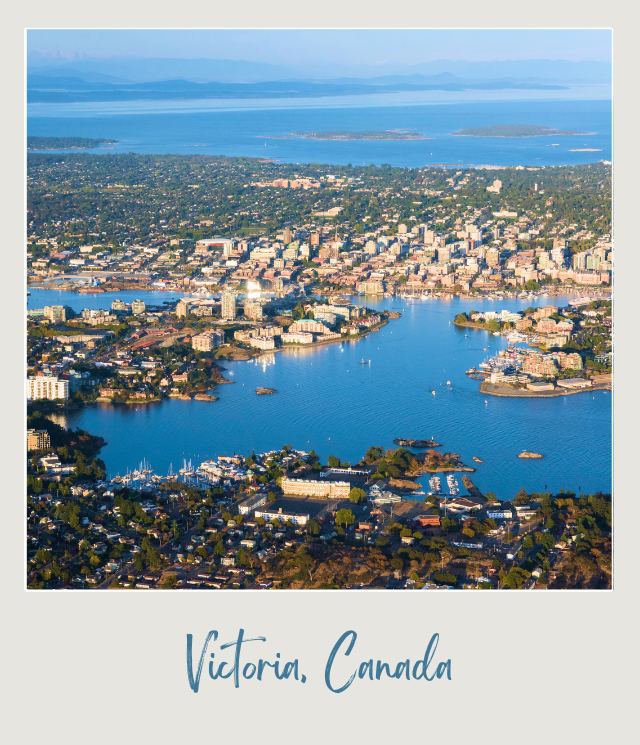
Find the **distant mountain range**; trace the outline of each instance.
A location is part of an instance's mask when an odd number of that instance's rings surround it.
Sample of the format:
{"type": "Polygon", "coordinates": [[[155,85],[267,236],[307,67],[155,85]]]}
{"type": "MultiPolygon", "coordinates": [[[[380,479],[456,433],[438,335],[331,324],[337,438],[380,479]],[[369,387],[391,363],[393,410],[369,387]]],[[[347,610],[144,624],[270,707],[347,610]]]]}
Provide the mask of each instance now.
{"type": "Polygon", "coordinates": [[[520,90],[561,90],[567,86],[556,83],[506,79],[484,80],[463,80],[452,75],[424,76],[387,76],[369,79],[356,78],[318,81],[291,80],[242,83],[224,82],[196,82],[185,80],[167,80],[139,83],[120,83],[89,81],[74,77],[56,77],[39,74],[29,74],[27,81],[27,99],[29,103],[92,102],[143,100],[220,99],[285,98],[339,96],[384,93],[403,91],[520,90]]]}
{"type": "Polygon", "coordinates": [[[574,62],[566,60],[458,61],[443,60],[411,65],[393,63],[374,65],[345,64],[338,62],[316,65],[303,62],[287,65],[245,60],[212,59],[130,58],[106,58],[62,60],[32,55],[28,61],[29,74],[52,78],[74,78],[93,83],[159,82],[169,80],[183,80],[193,82],[247,83],[294,80],[376,79],[381,82],[398,77],[406,79],[446,75],[465,80],[509,79],[570,84],[575,83],[610,83],[611,71],[609,63],[593,61],[574,62]]]}

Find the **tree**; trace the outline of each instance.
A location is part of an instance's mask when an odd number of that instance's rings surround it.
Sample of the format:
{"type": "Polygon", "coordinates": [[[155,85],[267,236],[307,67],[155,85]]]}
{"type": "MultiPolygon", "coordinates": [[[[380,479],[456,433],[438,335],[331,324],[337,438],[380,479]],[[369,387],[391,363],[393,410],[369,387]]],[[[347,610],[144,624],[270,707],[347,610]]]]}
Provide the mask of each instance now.
{"type": "Polygon", "coordinates": [[[215,556],[219,557],[225,555],[226,551],[224,544],[221,538],[219,538],[214,546],[213,552],[215,556]]]}
{"type": "Polygon", "coordinates": [[[347,527],[351,525],[355,522],[355,515],[350,509],[346,508],[338,509],[335,515],[335,521],[337,525],[347,527]]]}
{"type": "Polygon", "coordinates": [[[332,468],[336,468],[340,467],[340,460],[337,456],[331,455],[330,455],[327,462],[329,467],[332,468]]]}
{"type": "Polygon", "coordinates": [[[356,504],[360,503],[366,499],[366,492],[362,489],[358,487],[354,487],[350,490],[349,497],[350,501],[356,504]]]}
{"type": "Polygon", "coordinates": [[[315,536],[319,535],[321,528],[320,523],[316,520],[312,518],[307,524],[307,531],[309,535],[315,536]]]}
{"type": "Polygon", "coordinates": [[[530,576],[530,573],[519,567],[512,567],[504,579],[502,587],[506,589],[517,589],[521,588],[530,576]]]}
{"type": "Polygon", "coordinates": [[[365,463],[372,464],[379,460],[383,457],[384,453],[384,449],[379,446],[372,446],[366,451],[364,458],[365,463]]]}

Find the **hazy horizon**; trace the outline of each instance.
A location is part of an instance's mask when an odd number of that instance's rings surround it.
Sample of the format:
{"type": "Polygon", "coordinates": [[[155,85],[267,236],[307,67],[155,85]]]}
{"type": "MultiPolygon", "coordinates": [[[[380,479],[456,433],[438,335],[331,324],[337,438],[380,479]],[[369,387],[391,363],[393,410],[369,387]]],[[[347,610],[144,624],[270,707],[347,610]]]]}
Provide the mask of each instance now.
{"type": "Polygon", "coordinates": [[[611,64],[611,31],[606,29],[370,29],[283,29],[275,30],[241,29],[56,30],[32,29],[27,32],[27,54],[30,73],[78,77],[87,76],[111,78],[112,82],[142,82],[177,77],[192,80],[245,82],[284,79],[366,77],[396,75],[452,75],[469,79],[506,77],[568,81],[607,82],[611,64]]]}

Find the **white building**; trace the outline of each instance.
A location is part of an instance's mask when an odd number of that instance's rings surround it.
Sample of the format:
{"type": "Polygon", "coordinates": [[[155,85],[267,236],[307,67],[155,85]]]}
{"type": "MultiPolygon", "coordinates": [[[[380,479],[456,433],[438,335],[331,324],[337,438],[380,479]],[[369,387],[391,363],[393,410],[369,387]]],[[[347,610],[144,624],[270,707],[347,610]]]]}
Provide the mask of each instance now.
{"type": "Polygon", "coordinates": [[[68,399],[69,395],[69,384],[67,380],[61,380],[53,376],[41,376],[29,377],[27,383],[27,400],[37,400],[46,399],[51,400],[68,399]]]}

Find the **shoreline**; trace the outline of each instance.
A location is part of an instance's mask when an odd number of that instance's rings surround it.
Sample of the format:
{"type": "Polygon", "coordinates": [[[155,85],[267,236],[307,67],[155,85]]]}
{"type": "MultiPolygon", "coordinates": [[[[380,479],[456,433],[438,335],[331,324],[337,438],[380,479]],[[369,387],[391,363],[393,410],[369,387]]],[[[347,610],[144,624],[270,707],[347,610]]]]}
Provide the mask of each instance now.
{"type": "Polygon", "coordinates": [[[480,386],[480,393],[500,397],[525,398],[552,398],[591,392],[596,391],[612,391],[612,383],[594,383],[591,387],[576,389],[559,389],[557,388],[552,391],[541,391],[537,392],[524,389],[519,389],[506,385],[492,384],[487,381],[483,381],[480,386]]]}
{"type": "MultiPolygon", "coordinates": [[[[423,297],[425,290],[415,295],[408,295],[403,291],[381,293],[380,295],[360,295],[346,289],[332,288],[321,289],[321,294],[330,294],[334,293],[356,297],[367,297],[375,299],[381,299],[390,297],[405,300],[436,300],[454,298],[465,300],[485,300],[518,299],[535,301],[546,296],[577,295],[588,293],[596,297],[606,297],[612,294],[612,286],[592,286],[572,284],[542,288],[525,297],[520,297],[523,291],[505,288],[473,292],[453,291],[445,289],[429,290],[429,296],[423,297]]],[[[35,281],[27,276],[27,289],[73,293],[78,295],[105,294],[136,291],[140,293],[154,292],[179,293],[184,296],[189,296],[194,292],[182,287],[161,287],[150,285],[144,286],[136,285],[131,287],[123,286],[114,287],[102,285],[91,287],[83,283],[78,286],[66,286],[66,282],[56,287],[53,281],[49,282],[41,280],[35,281]]],[[[211,290],[211,292],[220,292],[220,290],[211,290]]]]}

